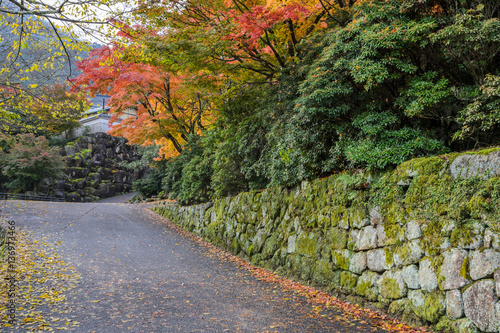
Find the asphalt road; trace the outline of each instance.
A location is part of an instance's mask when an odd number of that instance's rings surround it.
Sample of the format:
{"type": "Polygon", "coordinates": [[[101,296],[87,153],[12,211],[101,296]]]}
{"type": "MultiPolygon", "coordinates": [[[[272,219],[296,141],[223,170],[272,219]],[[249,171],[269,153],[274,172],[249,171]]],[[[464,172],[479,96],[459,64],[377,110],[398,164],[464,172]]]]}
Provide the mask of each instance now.
{"type": "MultiPolygon", "coordinates": [[[[313,306],[301,297],[282,290],[279,285],[262,282],[232,262],[223,260],[209,253],[205,247],[180,234],[162,218],[149,211],[146,205],[139,205],[101,202],[93,203],[57,203],[18,201],[2,201],[0,207],[10,220],[14,220],[19,228],[32,231],[35,237],[43,237],[53,243],[61,241],[59,253],[67,263],[74,266],[81,276],[77,286],[68,297],[67,308],[73,318],[80,323],[78,327],[69,329],[78,332],[352,332],[381,332],[381,330],[362,322],[341,319],[346,315],[340,310],[324,310],[314,315],[313,306]]],[[[123,199],[115,198],[107,201],[118,202],[123,199]]]]}

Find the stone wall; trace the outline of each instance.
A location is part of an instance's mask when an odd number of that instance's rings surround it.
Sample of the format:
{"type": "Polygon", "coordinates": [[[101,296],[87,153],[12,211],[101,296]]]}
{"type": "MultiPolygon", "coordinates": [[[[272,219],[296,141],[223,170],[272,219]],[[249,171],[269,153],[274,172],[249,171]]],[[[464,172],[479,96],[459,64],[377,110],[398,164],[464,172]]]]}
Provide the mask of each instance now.
{"type": "Polygon", "coordinates": [[[127,139],[110,136],[104,133],[98,133],[80,137],[66,145],[62,153],[66,158],[68,167],[64,170],[65,177],[55,182],[51,181],[47,182],[55,196],[65,197],[67,201],[91,201],[97,199],[110,197],[120,193],[130,192],[132,188],[132,182],[143,176],[145,170],[129,170],[123,167],[118,163],[137,161],[140,157],[136,151],[135,147],[126,144],[127,139]]]}
{"type": "Polygon", "coordinates": [[[459,332],[500,332],[500,169],[500,148],[482,152],[417,159],[403,163],[393,171],[379,175],[364,173],[345,173],[309,183],[305,182],[297,189],[271,188],[260,192],[254,191],[202,205],[187,207],[166,204],[153,208],[156,212],[213,243],[249,260],[257,265],[322,286],[332,291],[338,291],[398,314],[406,320],[431,324],[437,329],[459,332]]]}

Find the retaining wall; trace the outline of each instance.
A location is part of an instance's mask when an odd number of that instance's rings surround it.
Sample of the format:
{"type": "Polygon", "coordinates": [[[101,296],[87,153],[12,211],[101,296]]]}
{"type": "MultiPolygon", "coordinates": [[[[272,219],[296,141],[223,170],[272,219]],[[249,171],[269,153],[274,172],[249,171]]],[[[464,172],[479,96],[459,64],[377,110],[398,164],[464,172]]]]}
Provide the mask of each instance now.
{"type": "Polygon", "coordinates": [[[476,153],[450,155],[417,159],[403,163],[393,171],[378,175],[363,173],[345,173],[309,183],[305,182],[295,189],[275,188],[245,193],[203,205],[184,207],[173,205],[157,206],[154,210],[177,224],[234,253],[248,259],[254,264],[337,291],[358,297],[410,320],[415,319],[435,325],[435,329],[459,332],[500,332],[500,148],[476,153]]]}

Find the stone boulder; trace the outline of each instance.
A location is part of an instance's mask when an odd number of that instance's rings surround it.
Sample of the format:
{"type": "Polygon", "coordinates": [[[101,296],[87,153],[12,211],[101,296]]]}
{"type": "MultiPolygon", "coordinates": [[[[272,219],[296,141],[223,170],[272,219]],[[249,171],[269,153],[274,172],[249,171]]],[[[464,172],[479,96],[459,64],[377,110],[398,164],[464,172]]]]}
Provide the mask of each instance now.
{"type": "Polygon", "coordinates": [[[478,280],[485,277],[492,275],[500,266],[500,252],[491,249],[487,249],[483,251],[475,251],[471,254],[470,265],[470,277],[474,280],[478,280]]]}
{"type": "Polygon", "coordinates": [[[357,294],[366,298],[371,301],[377,301],[380,294],[380,284],[379,286],[380,275],[376,273],[367,270],[358,278],[356,288],[356,292],[357,294]]]}
{"type": "Polygon", "coordinates": [[[499,320],[496,308],[496,304],[498,300],[495,293],[495,284],[494,280],[482,280],[477,282],[467,289],[463,294],[464,313],[481,331],[488,332],[498,332],[498,326],[499,320]]]}
{"type": "Polygon", "coordinates": [[[434,268],[433,268],[431,260],[427,258],[420,261],[419,268],[419,282],[423,291],[429,292],[437,289],[438,285],[438,281],[436,273],[434,268]]]}
{"type": "Polygon", "coordinates": [[[410,301],[410,306],[413,311],[417,316],[422,318],[425,305],[425,296],[423,292],[419,289],[420,290],[409,290],[408,293],[408,298],[410,301]]]}
{"type": "Polygon", "coordinates": [[[350,271],[357,274],[362,274],[362,273],[367,267],[367,257],[366,252],[356,252],[352,257],[350,261],[349,270],[350,271]]]}
{"type": "Polygon", "coordinates": [[[388,271],[384,272],[380,278],[380,293],[382,297],[390,299],[399,299],[404,297],[407,295],[408,289],[406,284],[404,280],[402,272],[399,269],[394,271],[388,271]]]}
{"type": "Polygon", "coordinates": [[[420,245],[420,239],[414,239],[400,247],[395,251],[393,256],[394,260],[394,264],[397,266],[404,266],[413,264],[417,264],[424,255],[424,251],[422,249],[420,245]]]}
{"type": "Polygon", "coordinates": [[[464,178],[470,178],[476,176],[482,176],[483,179],[488,179],[500,174],[500,151],[496,151],[491,153],[482,155],[475,155],[467,154],[457,157],[452,163],[450,167],[450,171],[453,178],[455,179],[459,177],[464,178]]]}
{"type": "Polygon", "coordinates": [[[446,299],[444,293],[440,291],[435,291],[428,293],[425,297],[424,309],[421,317],[429,322],[434,323],[438,322],[441,316],[443,316],[446,312],[446,299]]]}
{"type": "Polygon", "coordinates": [[[382,272],[389,269],[393,267],[392,260],[387,260],[389,259],[385,249],[374,249],[376,250],[371,250],[367,252],[367,265],[369,270],[376,272],[382,272]]]}
{"type": "Polygon", "coordinates": [[[446,292],[446,314],[450,319],[455,320],[461,318],[464,314],[462,297],[462,293],[458,290],[451,290],[446,292]]]}
{"type": "Polygon", "coordinates": [[[420,289],[420,285],[418,272],[418,267],[415,265],[410,265],[409,266],[405,266],[402,270],[403,278],[405,282],[409,289],[420,289]]]}
{"type": "Polygon", "coordinates": [[[409,241],[410,240],[416,239],[421,237],[422,233],[420,226],[418,222],[411,220],[413,221],[409,221],[406,225],[406,237],[409,241]]]}
{"type": "Polygon", "coordinates": [[[445,290],[458,289],[470,283],[470,282],[467,278],[466,265],[465,261],[468,255],[467,251],[454,248],[443,253],[443,262],[441,268],[441,275],[442,279],[440,285],[440,289],[445,290]]]}
{"type": "Polygon", "coordinates": [[[332,259],[334,264],[340,269],[348,271],[351,266],[351,260],[354,254],[354,252],[349,250],[334,250],[332,254],[332,259]]]}
{"type": "Polygon", "coordinates": [[[357,242],[356,243],[356,248],[359,250],[364,250],[373,249],[377,248],[377,231],[375,227],[371,226],[367,226],[363,228],[362,228],[357,242]]]}

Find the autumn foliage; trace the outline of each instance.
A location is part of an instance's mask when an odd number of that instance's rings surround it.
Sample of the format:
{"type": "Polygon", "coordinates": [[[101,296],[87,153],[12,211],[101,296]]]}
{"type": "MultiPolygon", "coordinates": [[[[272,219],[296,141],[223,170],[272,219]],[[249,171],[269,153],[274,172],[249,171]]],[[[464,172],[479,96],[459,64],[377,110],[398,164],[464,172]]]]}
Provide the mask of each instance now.
{"type": "Polygon", "coordinates": [[[197,78],[193,78],[186,74],[167,72],[160,67],[147,64],[128,62],[124,57],[125,52],[131,52],[127,45],[117,43],[112,46],[105,46],[90,53],[89,58],[80,62],[77,67],[84,72],[73,83],[81,89],[85,88],[92,94],[99,93],[111,95],[108,103],[113,113],[112,122],[119,121],[126,110],[136,110],[136,116],[126,118],[112,128],[111,134],[126,137],[132,144],[150,144],[155,142],[163,147],[160,153],[162,157],[167,158],[179,154],[189,135],[198,134],[210,123],[212,115],[211,105],[203,91],[194,90],[188,82],[192,84],[197,78]]]}

